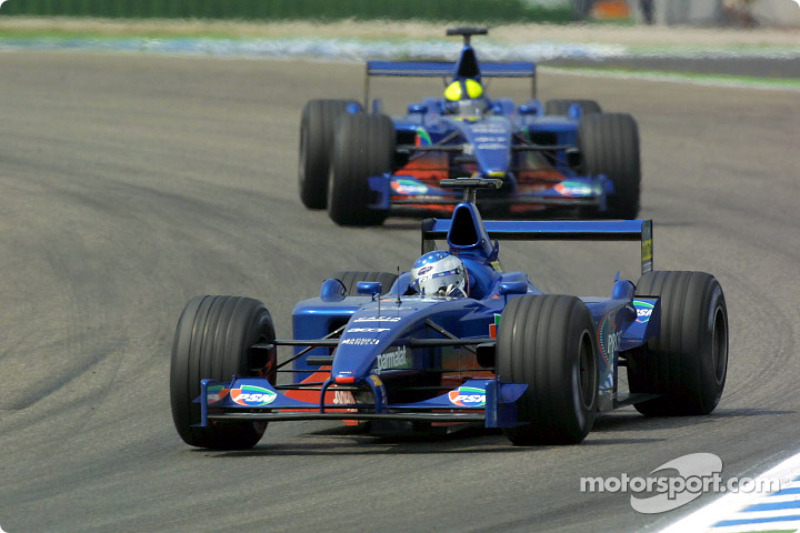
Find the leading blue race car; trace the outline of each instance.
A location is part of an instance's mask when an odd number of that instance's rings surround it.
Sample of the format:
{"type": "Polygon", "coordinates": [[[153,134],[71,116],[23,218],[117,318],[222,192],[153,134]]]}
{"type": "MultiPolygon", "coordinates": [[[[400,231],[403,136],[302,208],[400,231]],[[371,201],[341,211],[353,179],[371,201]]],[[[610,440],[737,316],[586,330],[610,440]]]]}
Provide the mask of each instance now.
{"type": "Polygon", "coordinates": [[[344,272],[324,281],[318,297],[297,303],[292,315],[293,339],[276,339],[271,315],[262,303],[243,297],[201,296],[189,301],[178,322],[172,351],[170,387],[173,419],[180,437],[189,445],[215,449],[240,449],[255,446],[270,421],[332,419],[368,425],[370,430],[421,430],[477,424],[502,430],[515,445],[579,443],[590,433],[596,413],[631,404],[644,415],[696,415],[710,413],[718,404],[726,379],[728,352],[728,317],[722,286],[710,273],[652,270],[652,222],[648,220],[610,221],[483,221],[474,202],[477,189],[496,189],[505,183],[500,179],[464,178],[441,181],[442,187],[466,189],[465,200],[456,206],[451,218],[422,221],[422,256],[408,273],[344,272]],[[637,283],[618,278],[610,281],[609,297],[597,297],[545,294],[521,271],[504,272],[499,261],[499,240],[633,240],[641,243],[642,275],[637,283]],[[294,353],[279,363],[277,347],[291,347],[294,353]],[[627,367],[628,388],[620,387],[619,369],[627,367]],[[452,265],[438,272],[432,267],[443,257],[452,265]],[[292,380],[276,380],[280,372],[290,373],[292,380]],[[437,241],[445,239],[446,250],[435,250],[437,241]]]}
{"type": "Polygon", "coordinates": [[[471,36],[488,34],[485,28],[449,28],[447,35],[462,35],[465,43],[457,62],[367,61],[365,101],[317,99],[309,101],[303,111],[300,130],[299,186],[301,200],[308,209],[327,209],[330,217],[339,225],[380,225],[391,212],[423,212],[448,217],[460,200],[458,193],[440,186],[441,180],[462,177],[500,178],[504,184],[498,190],[486,191],[477,199],[483,213],[503,218],[526,217],[610,218],[633,219],[638,215],[641,177],[638,128],[631,114],[603,112],[595,100],[551,100],[543,104],[536,96],[536,64],[525,61],[480,63],[470,42],[471,36]],[[406,115],[389,118],[380,99],[374,99],[370,105],[370,78],[375,76],[404,77],[440,77],[448,81],[443,97],[425,98],[408,106],[406,115]],[[531,79],[531,98],[518,105],[511,98],[490,98],[484,84],[495,78],[531,79]]]}

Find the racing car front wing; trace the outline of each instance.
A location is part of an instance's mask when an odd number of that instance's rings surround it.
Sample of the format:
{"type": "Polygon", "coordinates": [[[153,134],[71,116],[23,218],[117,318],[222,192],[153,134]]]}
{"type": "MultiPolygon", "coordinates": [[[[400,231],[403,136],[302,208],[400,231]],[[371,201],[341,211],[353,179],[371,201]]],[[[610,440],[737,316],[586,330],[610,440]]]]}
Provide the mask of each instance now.
{"type": "MultiPolygon", "coordinates": [[[[546,207],[582,207],[595,206],[602,212],[606,210],[607,195],[615,192],[612,182],[603,175],[592,177],[572,177],[536,190],[524,185],[517,185],[516,180],[508,176],[513,182],[512,191],[500,197],[487,197],[478,199],[480,205],[510,205],[546,207]]],[[[392,206],[417,205],[429,204],[453,207],[462,201],[461,195],[445,190],[412,176],[387,174],[382,176],[373,176],[368,179],[369,186],[374,195],[374,201],[369,205],[369,209],[382,210],[389,210],[392,206]]]]}
{"type": "Polygon", "coordinates": [[[442,395],[420,402],[400,404],[387,403],[386,389],[379,376],[373,373],[363,382],[369,385],[375,400],[374,404],[325,404],[322,400],[328,387],[334,383],[330,380],[322,386],[319,404],[297,400],[280,393],[268,380],[261,378],[238,378],[234,376],[230,384],[207,379],[201,380],[201,394],[194,402],[201,404],[201,421],[198,427],[207,427],[213,421],[275,421],[332,419],[337,420],[401,420],[410,421],[483,423],[488,428],[514,427],[520,423],[517,414],[517,402],[528,387],[523,384],[503,383],[496,379],[470,380],[442,395]]]}

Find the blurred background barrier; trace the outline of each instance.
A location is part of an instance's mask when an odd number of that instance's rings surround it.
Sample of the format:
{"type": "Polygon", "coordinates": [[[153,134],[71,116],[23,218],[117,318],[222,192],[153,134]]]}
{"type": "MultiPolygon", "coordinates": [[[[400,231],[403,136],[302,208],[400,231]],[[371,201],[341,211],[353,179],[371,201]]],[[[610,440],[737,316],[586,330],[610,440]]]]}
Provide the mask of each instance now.
{"type": "Polygon", "coordinates": [[[279,21],[288,20],[304,20],[335,21],[347,19],[366,20],[427,20],[432,21],[455,20],[472,23],[492,22],[496,23],[527,22],[564,23],[573,21],[574,12],[569,2],[532,2],[520,0],[313,0],[9,0],[3,4],[0,15],[55,16],[84,16],[110,18],[201,18],[279,21]]]}
{"type": "Polygon", "coordinates": [[[118,18],[166,18],[229,19],[260,21],[311,20],[326,22],[346,20],[380,20],[455,21],[478,24],[523,23],[567,23],[577,21],[596,21],[632,24],[754,27],[759,26],[800,27],[800,0],[93,0],[6,0],[0,9],[0,16],[56,16],[118,18]]]}

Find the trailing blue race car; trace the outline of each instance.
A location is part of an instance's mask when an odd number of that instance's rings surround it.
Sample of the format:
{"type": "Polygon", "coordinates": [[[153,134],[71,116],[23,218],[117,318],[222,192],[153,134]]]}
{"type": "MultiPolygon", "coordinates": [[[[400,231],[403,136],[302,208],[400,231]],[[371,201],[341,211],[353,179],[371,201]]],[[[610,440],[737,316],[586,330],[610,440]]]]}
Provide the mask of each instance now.
{"type": "Polygon", "coordinates": [[[557,214],[583,218],[634,218],[638,215],[641,180],[638,129],[635,120],[626,113],[604,113],[594,100],[550,100],[544,105],[536,98],[535,63],[522,61],[479,63],[469,38],[489,33],[485,28],[457,28],[446,31],[448,35],[462,35],[465,42],[458,62],[367,61],[366,88],[363,104],[353,100],[310,100],[303,110],[300,132],[299,184],[301,201],[310,209],[327,209],[331,218],[339,225],[380,225],[392,211],[420,211],[448,216],[459,201],[459,194],[440,186],[441,180],[462,177],[494,177],[502,180],[502,187],[477,198],[482,211],[501,217],[557,214]],[[405,116],[391,118],[383,113],[382,100],[374,99],[369,112],[369,81],[372,76],[415,77],[440,77],[449,80],[443,97],[427,98],[410,105],[405,116]],[[532,97],[519,106],[510,98],[489,98],[483,84],[490,78],[530,78],[532,97]]]}
{"type": "Polygon", "coordinates": [[[501,188],[503,179],[465,178],[441,181],[442,188],[465,188],[467,198],[456,206],[451,219],[428,219],[422,223],[422,256],[404,273],[344,272],[322,282],[319,297],[297,303],[292,315],[293,340],[276,339],[271,315],[262,303],[248,298],[204,295],[188,302],[177,325],[171,360],[171,408],[177,431],[187,444],[214,449],[248,448],[256,445],[270,421],[331,419],[370,424],[370,429],[384,431],[390,426],[417,429],[475,423],[502,430],[515,445],[579,443],[588,435],[597,413],[632,403],[644,415],[693,415],[710,413],[719,401],[727,377],[728,323],[724,292],[710,273],[652,271],[652,221],[482,221],[474,200],[477,188],[501,188]],[[608,298],[545,294],[522,272],[504,272],[499,263],[499,239],[524,240],[633,240],[641,243],[642,275],[637,283],[621,279],[611,280],[608,298]],[[294,353],[279,364],[277,347],[293,347],[294,353]],[[619,386],[619,370],[627,366],[629,391],[619,386]],[[292,380],[276,380],[279,372],[289,372],[292,380]],[[435,250],[436,242],[446,239],[446,250],[435,250]]]}

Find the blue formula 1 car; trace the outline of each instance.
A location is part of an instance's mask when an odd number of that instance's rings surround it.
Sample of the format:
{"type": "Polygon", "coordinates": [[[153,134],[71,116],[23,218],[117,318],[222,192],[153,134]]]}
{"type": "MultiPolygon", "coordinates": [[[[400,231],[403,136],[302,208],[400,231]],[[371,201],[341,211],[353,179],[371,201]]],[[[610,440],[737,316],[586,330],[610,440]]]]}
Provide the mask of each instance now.
{"type": "MultiPolygon", "coordinates": [[[[475,203],[459,202],[450,219],[428,219],[422,223],[423,256],[409,273],[344,272],[322,282],[319,297],[299,302],[293,310],[293,340],[276,339],[271,315],[262,303],[245,297],[203,296],[189,301],[178,322],[171,359],[171,404],[175,426],[184,441],[193,446],[222,449],[254,447],[270,421],[331,419],[370,424],[369,430],[387,431],[387,425],[419,430],[475,423],[502,430],[515,445],[579,443],[588,435],[597,413],[632,403],[644,415],[708,414],[717,406],[727,377],[728,325],[725,297],[716,278],[704,272],[652,271],[652,221],[482,221],[475,203]],[[642,275],[637,284],[621,279],[610,280],[609,297],[595,297],[543,294],[522,271],[504,272],[499,264],[499,239],[524,240],[633,240],[641,242],[642,275]],[[444,275],[462,274],[463,283],[454,294],[420,289],[419,281],[446,280],[444,275]],[[425,258],[432,255],[462,264],[437,278],[425,258]],[[277,347],[291,347],[295,353],[278,364],[277,347]],[[619,387],[619,367],[627,367],[628,387],[619,387]],[[447,250],[432,251],[437,241],[446,240],[447,250]],[[279,372],[288,372],[294,379],[277,381],[279,372]]],[[[465,187],[472,199],[475,187],[502,186],[502,179],[466,178],[441,182],[443,187],[465,187]]]]}
{"type": "Polygon", "coordinates": [[[523,216],[633,219],[638,215],[641,179],[638,129],[634,118],[625,113],[604,113],[594,100],[550,100],[543,105],[536,97],[535,63],[519,61],[479,63],[469,38],[489,33],[485,28],[457,28],[448,30],[447,35],[462,35],[465,45],[457,62],[368,61],[366,67],[366,90],[363,104],[353,100],[310,100],[303,110],[300,132],[299,188],[301,200],[308,209],[327,209],[331,218],[339,225],[380,225],[392,211],[423,212],[448,216],[460,199],[458,193],[440,186],[441,180],[462,177],[495,177],[503,180],[501,189],[482,194],[477,201],[484,213],[503,218],[523,216]],[[407,115],[391,118],[383,113],[382,100],[374,99],[368,113],[370,80],[373,76],[408,77],[440,77],[448,81],[443,97],[427,98],[408,106],[407,115]],[[494,78],[519,78],[532,80],[532,98],[518,105],[510,98],[489,98],[483,84],[494,78]]]}

